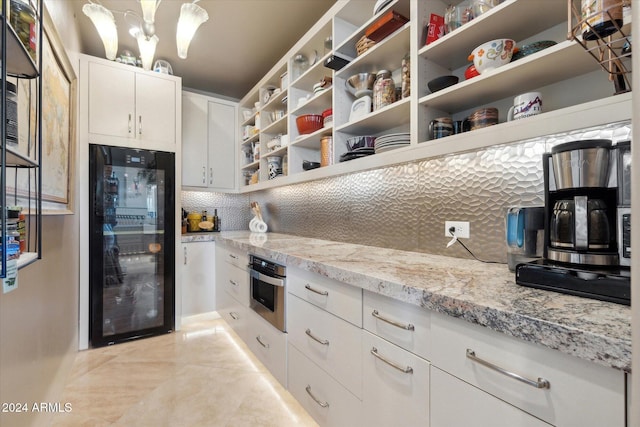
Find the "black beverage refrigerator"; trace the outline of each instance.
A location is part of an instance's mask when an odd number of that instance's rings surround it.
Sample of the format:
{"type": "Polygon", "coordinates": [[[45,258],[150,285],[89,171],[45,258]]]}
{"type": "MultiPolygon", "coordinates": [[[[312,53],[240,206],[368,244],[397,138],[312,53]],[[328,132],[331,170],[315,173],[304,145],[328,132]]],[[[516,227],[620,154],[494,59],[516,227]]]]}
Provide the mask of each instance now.
{"type": "Polygon", "coordinates": [[[89,234],[90,316],[90,346],[97,347],[134,339],[167,333],[174,329],[175,221],[175,157],[173,153],[90,144],[89,176],[90,180],[89,200],[90,206],[89,234]]]}

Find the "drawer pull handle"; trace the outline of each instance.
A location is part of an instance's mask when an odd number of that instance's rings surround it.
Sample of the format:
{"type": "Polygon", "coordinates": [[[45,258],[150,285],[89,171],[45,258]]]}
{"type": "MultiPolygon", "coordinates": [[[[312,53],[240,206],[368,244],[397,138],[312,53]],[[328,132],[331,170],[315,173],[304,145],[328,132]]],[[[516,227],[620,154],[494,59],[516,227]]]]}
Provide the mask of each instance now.
{"type": "Polygon", "coordinates": [[[404,373],[411,374],[413,373],[413,369],[409,366],[403,367],[395,362],[392,361],[379,354],[377,348],[373,347],[372,347],[371,351],[370,349],[371,354],[380,360],[398,370],[404,373]]]}
{"type": "Polygon", "coordinates": [[[270,347],[269,344],[265,344],[262,340],[262,337],[260,336],[256,336],[256,340],[265,348],[269,348],[270,347]]]}
{"type": "Polygon", "coordinates": [[[234,286],[238,286],[238,283],[230,279],[229,280],[230,284],[234,286]]]}
{"type": "Polygon", "coordinates": [[[329,341],[318,338],[315,336],[313,334],[310,329],[306,329],[305,333],[314,340],[319,343],[323,345],[329,345],[329,341]]]}
{"type": "Polygon", "coordinates": [[[324,408],[325,408],[329,407],[329,403],[327,402],[320,401],[317,397],[315,397],[311,391],[311,386],[309,385],[307,385],[305,389],[306,391],[313,400],[320,406],[324,408]]]}
{"type": "Polygon", "coordinates": [[[231,254],[229,254],[229,258],[230,257],[234,259],[238,259],[239,258],[235,255],[231,254]]]}
{"type": "Polygon", "coordinates": [[[328,296],[328,291],[320,291],[313,288],[308,284],[305,285],[305,289],[306,289],[317,294],[325,296],[328,296]]]}
{"type": "Polygon", "coordinates": [[[536,388],[541,389],[549,389],[551,384],[547,380],[542,378],[538,378],[537,381],[526,378],[520,375],[506,370],[492,363],[482,359],[476,356],[475,352],[471,349],[466,349],[466,357],[482,365],[498,372],[502,374],[522,382],[536,388]]]}
{"type": "Polygon", "coordinates": [[[372,316],[385,322],[402,329],[407,330],[414,331],[415,329],[414,325],[409,323],[405,324],[397,322],[393,320],[385,318],[386,317],[381,316],[377,310],[373,310],[372,312],[372,316]]]}
{"type": "Polygon", "coordinates": [[[230,317],[235,320],[238,320],[239,318],[240,317],[236,314],[238,313],[233,312],[229,312],[230,317]]]}

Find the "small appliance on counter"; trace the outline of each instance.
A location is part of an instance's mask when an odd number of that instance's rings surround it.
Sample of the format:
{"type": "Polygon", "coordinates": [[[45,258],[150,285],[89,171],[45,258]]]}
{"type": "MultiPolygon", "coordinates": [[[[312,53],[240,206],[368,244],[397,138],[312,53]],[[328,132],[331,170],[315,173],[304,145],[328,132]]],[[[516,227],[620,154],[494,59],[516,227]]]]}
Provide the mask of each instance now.
{"type": "Polygon", "coordinates": [[[543,154],[543,164],[545,196],[544,237],[544,254],[541,260],[516,265],[516,284],[629,305],[630,301],[630,228],[631,160],[630,141],[620,142],[614,145],[610,140],[598,139],[576,141],[558,145],[552,148],[551,153],[543,154]]]}
{"type": "Polygon", "coordinates": [[[507,258],[509,270],[514,272],[516,265],[521,263],[533,261],[542,257],[544,245],[544,207],[540,206],[534,207],[514,207],[508,208],[506,216],[506,228],[507,258]]]}

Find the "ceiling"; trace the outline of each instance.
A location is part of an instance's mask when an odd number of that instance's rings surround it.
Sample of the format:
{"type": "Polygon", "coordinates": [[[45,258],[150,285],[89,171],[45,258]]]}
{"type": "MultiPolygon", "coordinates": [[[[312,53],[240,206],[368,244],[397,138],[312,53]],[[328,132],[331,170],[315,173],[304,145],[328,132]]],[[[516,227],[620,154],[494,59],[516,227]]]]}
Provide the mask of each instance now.
{"type": "MultiPolygon", "coordinates": [[[[201,25],[190,45],[187,59],[178,59],[175,41],[175,33],[181,5],[191,0],[163,0],[156,11],[156,31],[159,41],[154,59],[165,59],[171,64],[174,75],[182,77],[183,87],[195,89],[240,99],[265,75],[335,2],[335,0],[201,0],[197,3],[208,12],[209,20],[201,25]]],[[[90,19],[82,13],[82,6],[89,1],[73,0],[73,7],[79,27],[82,53],[104,58],[104,47],[90,19]]],[[[119,45],[118,54],[125,48],[138,55],[137,41],[128,34],[128,26],[123,14],[114,13],[118,30],[119,45]]],[[[128,9],[142,15],[137,0],[99,0],[102,5],[113,11],[124,11],[128,9]]]]}

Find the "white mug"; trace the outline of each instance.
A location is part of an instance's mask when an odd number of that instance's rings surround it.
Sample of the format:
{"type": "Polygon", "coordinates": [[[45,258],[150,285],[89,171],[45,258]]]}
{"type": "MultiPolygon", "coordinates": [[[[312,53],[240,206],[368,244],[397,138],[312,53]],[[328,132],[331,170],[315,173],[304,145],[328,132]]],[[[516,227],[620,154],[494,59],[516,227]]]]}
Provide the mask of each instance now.
{"type": "Polygon", "coordinates": [[[516,120],[542,113],[542,97],[540,92],[530,92],[519,95],[514,98],[513,106],[509,108],[507,121],[516,120]]]}

